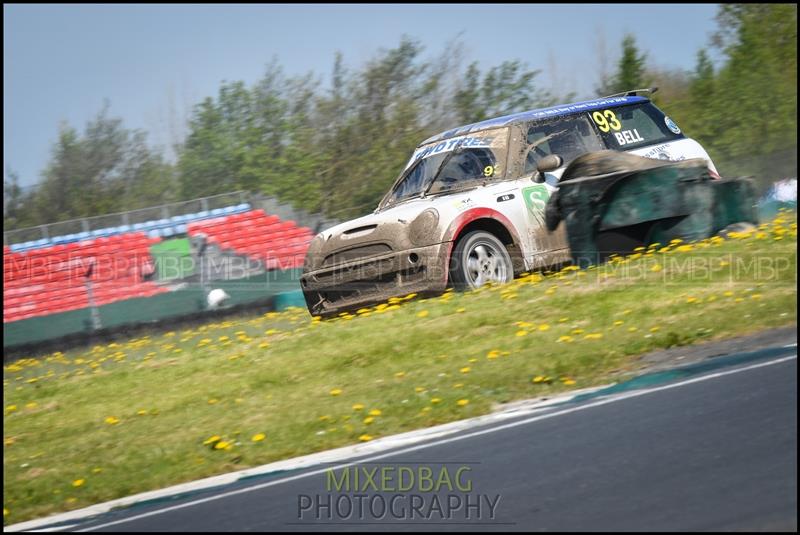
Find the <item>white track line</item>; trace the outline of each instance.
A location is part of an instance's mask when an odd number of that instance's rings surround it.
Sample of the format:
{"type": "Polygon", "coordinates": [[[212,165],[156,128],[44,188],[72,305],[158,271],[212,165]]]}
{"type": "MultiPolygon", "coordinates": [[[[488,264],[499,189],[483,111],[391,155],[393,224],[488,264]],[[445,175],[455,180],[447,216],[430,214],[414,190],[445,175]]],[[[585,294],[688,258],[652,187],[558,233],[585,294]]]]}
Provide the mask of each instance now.
{"type": "Polygon", "coordinates": [[[83,532],[99,530],[104,528],[185,508],[241,494],[324,473],[330,470],[338,470],[356,465],[361,462],[370,462],[398,455],[499,431],[588,409],[683,386],[750,370],[773,365],[796,359],[798,355],[793,355],[769,361],[694,378],[679,382],[643,390],[639,390],[621,394],[584,405],[533,417],[462,435],[436,441],[366,458],[332,467],[315,470],[282,479],[224,493],[184,503],[106,523],[89,527],[77,532],[83,532]]]}

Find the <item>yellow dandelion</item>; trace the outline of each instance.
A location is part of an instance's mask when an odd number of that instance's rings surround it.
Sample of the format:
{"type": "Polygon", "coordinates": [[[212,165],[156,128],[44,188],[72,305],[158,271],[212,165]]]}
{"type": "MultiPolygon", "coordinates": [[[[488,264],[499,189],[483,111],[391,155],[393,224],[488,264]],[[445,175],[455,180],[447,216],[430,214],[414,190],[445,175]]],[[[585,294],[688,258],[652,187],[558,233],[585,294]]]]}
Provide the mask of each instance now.
{"type": "Polygon", "coordinates": [[[457,401],[457,405],[462,407],[467,405],[469,404],[469,400],[467,399],[461,399],[457,401]]]}
{"type": "Polygon", "coordinates": [[[659,272],[663,269],[661,265],[659,264],[654,264],[650,269],[651,272],[659,272]]]}
{"type": "Polygon", "coordinates": [[[379,416],[382,414],[381,410],[377,409],[371,409],[368,414],[371,416],[379,416]]]}
{"type": "Polygon", "coordinates": [[[211,405],[218,403],[219,400],[215,398],[208,399],[208,404],[211,405]]]}
{"type": "Polygon", "coordinates": [[[233,446],[229,442],[220,440],[215,444],[214,445],[214,449],[216,450],[229,449],[233,446]]]}
{"type": "Polygon", "coordinates": [[[573,341],[572,337],[568,335],[561,335],[557,340],[558,343],[568,343],[573,341]]]}
{"type": "Polygon", "coordinates": [[[624,324],[624,321],[620,320],[617,320],[613,322],[614,326],[619,326],[624,324]]]}
{"type": "Polygon", "coordinates": [[[396,373],[393,375],[397,378],[403,378],[405,376],[405,372],[401,371],[396,373]]]}
{"type": "Polygon", "coordinates": [[[628,332],[635,332],[639,329],[637,327],[633,326],[628,328],[628,332]]]}
{"type": "Polygon", "coordinates": [[[141,409],[137,411],[137,415],[142,416],[147,415],[148,413],[148,411],[144,409],[141,409]]]}
{"type": "Polygon", "coordinates": [[[360,403],[357,403],[352,406],[352,409],[356,411],[360,411],[364,409],[365,406],[364,405],[360,403]]]}
{"type": "Polygon", "coordinates": [[[425,388],[420,386],[418,386],[414,388],[416,393],[421,393],[425,391],[425,388]]]}
{"type": "Polygon", "coordinates": [[[213,444],[220,441],[221,437],[219,435],[215,435],[210,437],[203,442],[203,445],[208,445],[213,444]]]}
{"type": "Polygon", "coordinates": [[[460,372],[464,374],[469,373],[471,370],[472,369],[468,366],[460,369],[460,372]]]}
{"type": "Polygon", "coordinates": [[[455,311],[458,313],[462,313],[465,312],[466,309],[464,308],[459,308],[455,311]]]}
{"type": "Polygon", "coordinates": [[[263,441],[266,437],[267,436],[263,433],[258,433],[254,435],[253,435],[251,439],[251,441],[255,442],[259,442],[263,441]]]}
{"type": "Polygon", "coordinates": [[[528,333],[528,332],[524,330],[519,330],[521,331],[517,331],[516,334],[517,337],[522,337],[527,335],[528,333]]]}
{"type": "Polygon", "coordinates": [[[441,398],[435,397],[433,398],[431,398],[430,402],[433,404],[437,404],[441,402],[442,401],[441,398]]]}
{"type": "Polygon", "coordinates": [[[429,314],[430,313],[426,310],[424,310],[417,313],[417,317],[422,318],[424,318],[428,316],[429,314]]]}
{"type": "Polygon", "coordinates": [[[651,333],[652,332],[656,332],[660,330],[660,327],[658,326],[654,326],[649,329],[651,333]]]}
{"type": "Polygon", "coordinates": [[[364,418],[363,423],[368,425],[372,423],[374,421],[374,417],[370,416],[364,418]]]}
{"type": "Polygon", "coordinates": [[[114,425],[118,424],[120,420],[114,416],[110,416],[105,418],[105,423],[109,425],[114,425]]]}
{"type": "Polygon", "coordinates": [[[330,395],[335,396],[337,396],[341,394],[343,389],[337,388],[330,390],[330,395]]]}
{"type": "Polygon", "coordinates": [[[546,331],[550,329],[550,326],[547,324],[541,324],[538,326],[538,330],[541,331],[546,331]]]}
{"type": "Polygon", "coordinates": [[[363,434],[359,436],[359,441],[363,442],[367,442],[373,440],[373,437],[367,434],[363,434]]]}
{"type": "Polygon", "coordinates": [[[493,360],[499,357],[501,353],[499,350],[491,350],[487,355],[487,359],[493,360]]]}
{"type": "Polygon", "coordinates": [[[75,487],[79,487],[84,485],[85,481],[85,479],[77,479],[72,482],[72,486],[75,487]]]}

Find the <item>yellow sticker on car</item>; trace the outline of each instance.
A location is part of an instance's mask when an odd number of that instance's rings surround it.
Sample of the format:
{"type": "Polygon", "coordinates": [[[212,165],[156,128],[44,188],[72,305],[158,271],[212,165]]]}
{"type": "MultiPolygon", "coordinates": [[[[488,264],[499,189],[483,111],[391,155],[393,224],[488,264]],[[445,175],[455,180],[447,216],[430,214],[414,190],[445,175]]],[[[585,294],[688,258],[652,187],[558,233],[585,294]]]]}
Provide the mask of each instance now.
{"type": "Polygon", "coordinates": [[[618,131],[623,127],[612,110],[605,110],[603,111],[596,111],[591,115],[594,121],[602,132],[606,133],[613,129],[613,130],[618,131]]]}

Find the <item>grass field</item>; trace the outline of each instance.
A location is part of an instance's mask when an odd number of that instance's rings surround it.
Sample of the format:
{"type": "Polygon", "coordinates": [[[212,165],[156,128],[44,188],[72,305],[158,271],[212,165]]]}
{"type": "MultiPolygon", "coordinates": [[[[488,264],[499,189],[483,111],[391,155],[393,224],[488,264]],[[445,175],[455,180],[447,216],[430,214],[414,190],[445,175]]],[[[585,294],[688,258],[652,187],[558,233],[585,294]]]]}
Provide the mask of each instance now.
{"type": "Polygon", "coordinates": [[[497,404],[616,381],[636,372],[637,356],[654,349],[743,334],[796,322],[796,216],[785,214],[754,232],[690,244],[676,243],[644,250],[597,268],[528,275],[508,285],[423,300],[411,296],[322,323],[299,309],[223,322],[62,353],[34,356],[4,366],[4,520],[7,524],[246,467],[486,413],[497,404]]]}

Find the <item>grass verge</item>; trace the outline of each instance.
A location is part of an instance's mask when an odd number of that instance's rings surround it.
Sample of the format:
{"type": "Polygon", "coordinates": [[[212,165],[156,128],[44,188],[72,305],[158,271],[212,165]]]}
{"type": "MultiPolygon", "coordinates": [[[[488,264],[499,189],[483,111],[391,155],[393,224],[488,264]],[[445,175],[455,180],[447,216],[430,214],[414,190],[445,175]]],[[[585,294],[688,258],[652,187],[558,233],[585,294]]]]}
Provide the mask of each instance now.
{"type": "Polygon", "coordinates": [[[194,329],[120,341],[92,348],[26,358],[4,367],[4,523],[13,523],[229,471],[487,413],[496,404],[605,383],[622,378],[636,369],[637,356],[655,349],[744,334],[796,322],[796,217],[785,213],[756,231],[689,244],[679,243],[653,247],[589,270],[568,269],[546,276],[531,274],[510,284],[463,294],[449,292],[435,299],[399,299],[327,322],[320,322],[298,309],[204,325],[194,329]]]}

